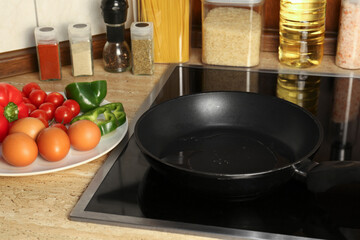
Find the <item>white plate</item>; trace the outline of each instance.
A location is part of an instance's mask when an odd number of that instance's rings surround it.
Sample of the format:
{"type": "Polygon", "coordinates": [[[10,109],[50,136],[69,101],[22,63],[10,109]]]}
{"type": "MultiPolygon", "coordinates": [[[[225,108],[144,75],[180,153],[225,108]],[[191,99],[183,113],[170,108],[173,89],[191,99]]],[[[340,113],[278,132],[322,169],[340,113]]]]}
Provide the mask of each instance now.
{"type": "MultiPolygon", "coordinates": [[[[102,156],[110,151],[118,144],[119,144],[126,134],[128,127],[128,119],[126,122],[114,131],[105,135],[101,137],[99,144],[93,149],[89,151],[79,151],[75,150],[71,147],[69,152],[67,156],[63,159],[57,162],[50,162],[45,160],[39,155],[35,161],[31,164],[25,167],[16,167],[12,166],[5,161],[0,155],[0,176],[24,176],[44,174],[54,172],[60,171],[78,166],[89,162],[102,156]]],[[[0,153],[1,155],[1,146],[0,148],[0,153]]]]}

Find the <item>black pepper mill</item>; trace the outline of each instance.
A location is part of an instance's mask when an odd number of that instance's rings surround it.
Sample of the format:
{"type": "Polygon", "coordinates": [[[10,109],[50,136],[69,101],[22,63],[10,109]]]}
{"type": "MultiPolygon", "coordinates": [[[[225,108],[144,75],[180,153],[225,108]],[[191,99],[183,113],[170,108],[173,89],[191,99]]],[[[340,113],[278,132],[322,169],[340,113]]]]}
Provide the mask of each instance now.
{"type": "Polygon", "coordinates": [[[127,0],[102,0],[101,5],[102,13],[106,27],[107,37],[107,41],[104,47],[103,52],[103,61],[105,66],[105,70],[109,72],[122,72],[126,71],[130,69],[131,57],[130,50],[128,45],[124,38],[125,24],[127,16],[128,4],[127,0]]]}

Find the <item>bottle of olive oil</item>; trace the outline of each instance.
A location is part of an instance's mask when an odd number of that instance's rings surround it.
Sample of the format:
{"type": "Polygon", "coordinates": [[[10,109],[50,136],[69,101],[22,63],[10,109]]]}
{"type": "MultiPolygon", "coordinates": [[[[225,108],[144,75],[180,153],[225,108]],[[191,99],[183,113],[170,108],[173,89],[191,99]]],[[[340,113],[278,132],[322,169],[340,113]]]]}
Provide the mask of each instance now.
{"type": "Polygon", "coordinates": [[[279,61],[288,66],[300,68],[303,68],[320,65],[323,55],[323,46],[325,31],[325,22],[326,0],[280,0],[280,19],[279,32],[280,36],[279,55],[279,61]]]}

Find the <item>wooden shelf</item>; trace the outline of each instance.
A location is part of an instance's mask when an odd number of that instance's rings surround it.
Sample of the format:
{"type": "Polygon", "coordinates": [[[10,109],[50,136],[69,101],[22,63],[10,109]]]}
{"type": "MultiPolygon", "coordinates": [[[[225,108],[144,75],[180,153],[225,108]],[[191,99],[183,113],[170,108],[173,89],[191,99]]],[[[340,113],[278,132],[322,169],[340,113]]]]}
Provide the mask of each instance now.
{"type": "MultiPolygon", "coordinates": [[[[260,58],[260,63],[258,66],[251,68],[247,68],[250,70],[257,70],[275,72],[286,74],[295,74],[314,75],[331,76],[360,78],[360,70],[349,70],[341,68],[335,65],[335,56],[331,55],[324,55],[322,63],[319,66],[315,67],[299,69],[297,68],[291,68],[281,64],[278,60],[278,54],[275,52],[262,52],[260,58]]],[[[190,58],[189,64],[201,64],[201,48],[192,49],[191,60],[190,58]]]]}

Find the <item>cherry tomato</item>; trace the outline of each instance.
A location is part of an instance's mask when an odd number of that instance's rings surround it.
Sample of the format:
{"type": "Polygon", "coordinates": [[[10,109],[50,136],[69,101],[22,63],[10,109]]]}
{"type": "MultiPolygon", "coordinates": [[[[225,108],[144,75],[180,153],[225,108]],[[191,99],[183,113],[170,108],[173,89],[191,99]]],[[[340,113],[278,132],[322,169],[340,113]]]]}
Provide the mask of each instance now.
{"type": "Polygon", "coordinates": [[[50,126],[51,127],[55,127],[59,128],[63,130],[67,133],[68,133],[68,129],[67,128],[64,124],[59,123],[55,123],[50,126]]]}
{"type": "Polygon", "coordinates": [[[61,107],[56,108],[54,117],[56,122],[65,124],[70,123],[71,119],[72,121],[73,116],[71,111],[68,107],[64,106],[59,106],[61,107]]]}
{"type": "Polygon", "coordinates": [[[54,117],[55,110],[56,108],[54,104],[50,102],[44,102],[46,103],[42,103],[39,107],[39,109],[44,110],[46,113],[48,117],[48,120],[52,120],[54,117]]]}
{"type": "Polygon", "coordinates": [[[23,102],[26,103],[31,103],[29,99],[28,98],[23,96],[23,102]]]}
{"type": "Polygon", "coordinates": [[[32,112],[37,109],[36,106],[31,103],[25,103],[26,107],[27,105],[29,116],[31,113],[32,112]]]}
{"type": "Polygon", "coordinates": [[[36,89],[41,90],[41,88],[38,84],[34,82],[31,82],[23,86],[22,91],[22,92],[25,97],[29,97],[29,95],[31,92],[31,91],[36,89]]]}
{"type": "Polygon", "coordinates": [[[43,110],[41,109],[37,109],[33,111],[30,115],[30,117],[38,118],[42,118],[46,119],[47,122],[49,120],[48,117],[47,113],[43,110]]]}
{"type": "Polygon", "coordinates": [[[76,101],[72,99],[69,99],[65,101],[62,105],[68,107],[71,111],[72,112],[74,117],[78,115],[80,112],[80,105],[76,101]]]}
{"type": "Polygon", "coordinates": [[[48,122],[49,120],[47,114],[44,110],[40,109],[38,109],[34,110],[34,111],[30,113],[30,117],[36,118],[42,121],[46,128],[47,127],[49,126],[48,122]]]}
{"type": "Polygon", "coordinates": [[[47,96],[46,92],[42,90],[36,89],[34,91],[33,89],[29,95],[29,99],[31,103],[38,107],[44,102],[47,96]]]}
{"type": "Polygon", "coordinates": [[[49,123],[48,122],[45,118],[41,117],[36,118],[42,121],[42,122],[45,126],[45,128],[49,127],[49,123]]]}
{"type": "Polygon", "coordinates": [[[45,100],[45,102],[50,102],[54,104],[56,108],[62,105],[64,101],[64,96],[61,94],[57,92],[52,92],[48,94],[45,100]]]}

